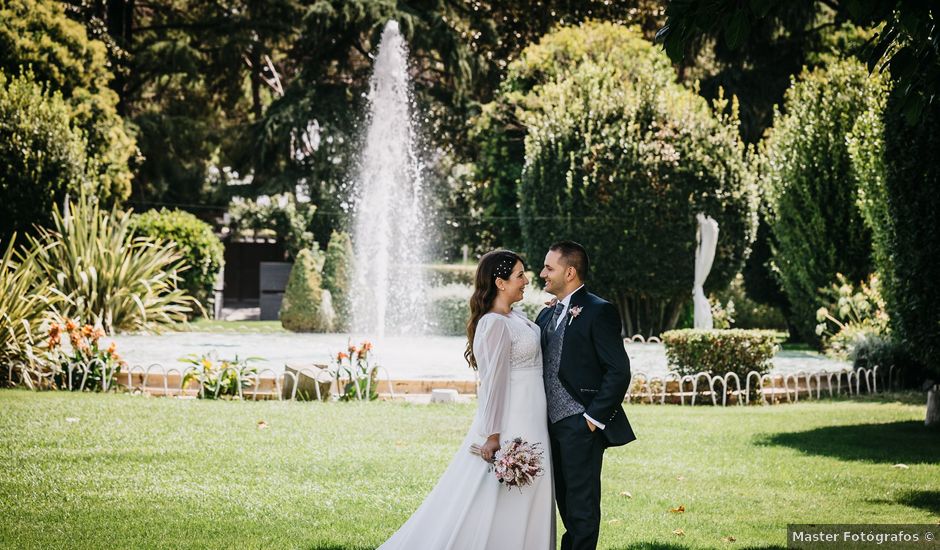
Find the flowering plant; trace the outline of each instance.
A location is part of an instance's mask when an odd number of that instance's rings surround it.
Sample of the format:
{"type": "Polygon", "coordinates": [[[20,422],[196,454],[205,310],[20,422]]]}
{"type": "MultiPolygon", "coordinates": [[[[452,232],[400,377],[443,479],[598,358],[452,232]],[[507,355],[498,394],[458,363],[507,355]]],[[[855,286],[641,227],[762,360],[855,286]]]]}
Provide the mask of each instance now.
{"type": "Polygon", "coordinates": [[[582,310],[582,306],[572,306],[569,310],[569,319],[568,324],[569,326],[574,319],[579,316],[582,310]]]}
{"type": "MultiPolygon", "coordinates": [[[[541,448],[541,443],[529,443],[518,436],[510,441],[506,441],[494,457],[493,470],[498,481],[511,489],[515,487],[521,491],[522,487],[532,484],[536,478],[543,474],[542,460],[544,452],[541,448]]],[[[480,449],[479,445],[473,445],[470,450],[473,454],[480,455],[480,449]]]]}
{"type": "Polygon", "coordinates": [[[88,389],[93,391],[109,389],[122,366],[127,365],[116,352],[116,345],[113,341],[105,350],[99,346],[99,339],[106,335],[101,326],[83,325],[77,320],[67,318],[62,322],[52,322],[49,328],[47,344],[47,356],[54,369],[53,378],[58,386],[76,390],[88,389]],[[70,346],[67,350],[62,344],[63,333],[68,336],[70,346]]]}
{"type": "Polygon", "coordinates": [[[339,399],[343,401],[358,399],[373,400],[378,398],[376,379],[377,374],[375,368],[370,366],[369,358],[373,345],[368,341],[363,341],[358,348],[350,341],[345,352],[343,351],[337,353],[335,359],[336,368],[335,373],[338,388],[342,388],[339,399]]]}
{"type": "Polygon", "coordinates": [[[251,378],[259,372],[257,368],[250,363],[259,358],[251,357],[241,360],[236,355],[234,359],[218,359],[214,351],[203,355],[192,354],[180,359],[181,362],[193,365],[194,369],[188,369],[182,380],[182,388],[186,388],[192,382],[197,382],[200,386],[199,398],[214,399],[221,397],[237,397],[241,394],[240,390],[253,386],[255,381],[251,378]]]}

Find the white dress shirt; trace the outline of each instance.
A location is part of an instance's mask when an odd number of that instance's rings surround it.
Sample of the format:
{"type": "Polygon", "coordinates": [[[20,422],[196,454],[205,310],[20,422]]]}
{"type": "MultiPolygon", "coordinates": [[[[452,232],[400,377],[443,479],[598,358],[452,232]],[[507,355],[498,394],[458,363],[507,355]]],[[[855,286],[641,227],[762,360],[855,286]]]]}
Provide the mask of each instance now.
{"type": "MultiPolygon", "coordinates": [[[[572,295],[585,286],[583,284],[559,301],[564,306],[556,324],[555,328],[557,329],[566,319],[570,301],[572,295]]],[[[605,429],[606,425],[594,419],[585,413],[582,415],[589,421],[600,429],[605,429]]]]}

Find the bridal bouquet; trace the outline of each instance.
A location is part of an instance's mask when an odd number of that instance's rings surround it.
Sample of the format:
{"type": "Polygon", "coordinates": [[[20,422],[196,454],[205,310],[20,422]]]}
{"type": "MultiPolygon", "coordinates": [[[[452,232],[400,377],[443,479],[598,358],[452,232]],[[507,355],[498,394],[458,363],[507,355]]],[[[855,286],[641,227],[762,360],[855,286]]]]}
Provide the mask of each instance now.
{"type": "MultiPolygon", "coordinates": [[[[535,479],[543,474],[542,460],[544,452],[541,448],[541,443],[532,444],[518,437],[505,443],[495,455],[493,465],[493,470],[498,481],[510,488],[516,487],[520,489],[533,483],[535,479]]],[[[471,446],[471,452],[479,455],[479,446],[471,446]]]]}

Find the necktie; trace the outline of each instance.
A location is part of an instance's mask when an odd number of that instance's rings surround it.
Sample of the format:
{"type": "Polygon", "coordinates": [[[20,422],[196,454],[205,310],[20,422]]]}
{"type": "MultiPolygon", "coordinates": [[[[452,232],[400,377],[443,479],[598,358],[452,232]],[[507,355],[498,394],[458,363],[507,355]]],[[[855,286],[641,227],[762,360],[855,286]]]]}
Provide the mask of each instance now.
{"type": "Polygon", "coordinates": [[[554,332],[558,324],[558,320],[565,308],[565,305],[560,302],[555,305],[554,311],[548,328],[550,334],[551,333],[554,332]]]}

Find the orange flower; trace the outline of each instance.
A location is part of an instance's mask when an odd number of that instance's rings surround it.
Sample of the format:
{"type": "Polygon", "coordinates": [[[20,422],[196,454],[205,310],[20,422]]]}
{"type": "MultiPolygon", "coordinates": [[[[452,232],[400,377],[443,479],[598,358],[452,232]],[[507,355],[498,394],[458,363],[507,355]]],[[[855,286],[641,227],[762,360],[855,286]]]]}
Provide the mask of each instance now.
{"type": "Polygon", "coordinates": [[[98,327],[96,327],[93,332],[92,334],[92,338],[97,341],[97,340],[102,337],[106,335],[102,328],[98,327]]]}
{"type": "Polygon", "coordinates": [[[373,347],[371,342],[365,340],[362,344],[362,349],[365,351],[370,351],[373,347]]]}
{"type": "Polygon", "coordinates": [[[92,336],[92,335],[94,331],[93,327],[87,324],[83,326],[81,330],[82,336],[87,337],[85,338],[92,336]]]}
{"type": "Polygon", "coordinates": [[[347,353],[343,352],[339,352],[337,356],[337,361],[342,361],[345,359],[349,358],[349,356],[347,353]]]}
{"type": "Polygon", "coordinates": [[[352,344],[349,344],[348,348],[348,352],[351,354],[355,353],[357,350],[356,346],[352,344]]]}
{"type": "Polygon", "coordinates": [[[70,332],[74,330],[78,326],[70,319],[66,319],[66,323],[65,326],[66,330],[70,332]]]}
{"type": "Polygon", "coordinates": [[[117,343],[113,342],[108,346],[107,353],[113,357],[117,358],[117,354],[115,352],[116,348],[116,344],[117,343]]]}
{"type": "Polygon", "coordinates": [[[48,344],[50,348],[56,347],[60,344],[61,332],[60,334],[61,328],[57,323],[52,323],[49,330],[49,337],[48,344]]]}

